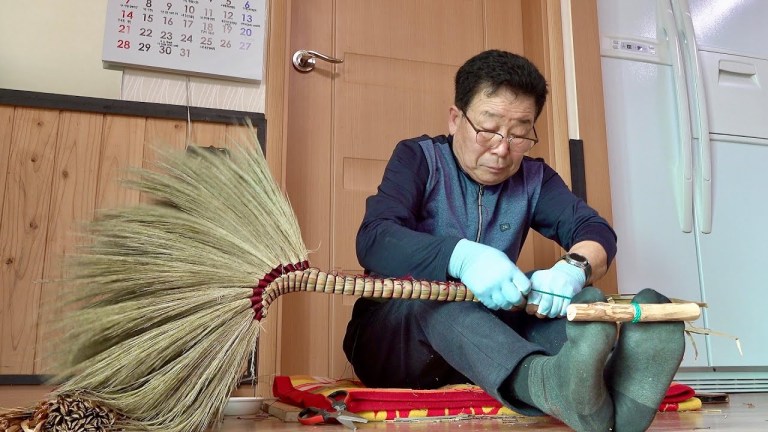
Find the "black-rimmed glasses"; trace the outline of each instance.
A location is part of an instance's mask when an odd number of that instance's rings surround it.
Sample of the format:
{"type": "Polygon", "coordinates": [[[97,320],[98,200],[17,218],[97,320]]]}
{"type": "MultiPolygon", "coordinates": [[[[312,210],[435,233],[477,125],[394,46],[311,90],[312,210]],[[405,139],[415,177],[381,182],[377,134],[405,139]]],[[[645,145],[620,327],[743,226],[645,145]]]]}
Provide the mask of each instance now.
{"type": "Polygon", "coordinates": [[[512,134],[506,137],[496,132],[477,128],[468,117],[466,113],[462,111],[463,116],[471,127],[476,133],[476,141],[478,145],[490,150],[496,149],[500,144],[506,140],[510,147],[510,151],[517,153],[526,153],[538,142],[538,138],[534,125],[527,135],[533,134],[533,136],[523,136],[512,134]]]}

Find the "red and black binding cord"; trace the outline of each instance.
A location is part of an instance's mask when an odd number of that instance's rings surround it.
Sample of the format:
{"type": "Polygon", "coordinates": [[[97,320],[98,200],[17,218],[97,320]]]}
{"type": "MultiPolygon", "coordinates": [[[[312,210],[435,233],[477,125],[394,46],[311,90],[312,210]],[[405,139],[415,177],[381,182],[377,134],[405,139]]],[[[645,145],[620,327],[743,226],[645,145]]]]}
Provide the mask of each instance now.
{"type": "Polygon", "coordinates": [[[260,321],[263,316],[263,294],[268,285],[277,279],[288,273],[296,271],[302,271],[310,268],[309,262],[305,260],[299,263],[293,264],[280,265],[276,267],[259,280],[258,284],[253,289],[252,297],[250,298],[252,307],[255,313],[255,320],[260,321]]]}

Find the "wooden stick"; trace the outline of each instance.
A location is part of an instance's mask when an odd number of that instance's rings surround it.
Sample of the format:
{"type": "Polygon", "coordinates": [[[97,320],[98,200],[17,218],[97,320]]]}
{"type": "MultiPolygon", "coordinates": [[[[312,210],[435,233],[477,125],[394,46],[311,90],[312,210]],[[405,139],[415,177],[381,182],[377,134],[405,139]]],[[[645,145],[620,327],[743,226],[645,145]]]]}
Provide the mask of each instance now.
{"type": "Polygon", "coordinates": [[[570,304],[567,309],[567,320],[572,321],[598,321],[621,322],[642,322],[665,321],[693,321],[699,318],[701,313],[699,305],[695,303],[638,304],[634,303],[626,304],[618,304],[601,302],[588,304],[570,304]]]}

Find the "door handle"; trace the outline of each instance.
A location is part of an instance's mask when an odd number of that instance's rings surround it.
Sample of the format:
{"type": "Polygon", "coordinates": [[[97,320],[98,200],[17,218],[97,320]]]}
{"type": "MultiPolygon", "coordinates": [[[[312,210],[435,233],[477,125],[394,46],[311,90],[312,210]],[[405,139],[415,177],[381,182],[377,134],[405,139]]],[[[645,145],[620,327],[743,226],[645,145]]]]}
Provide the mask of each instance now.
{"type": "Polygon", "coordinates": [[[679,163],[676,163],[674,169],[676,181],[674,187],[679,221],[682,232],[691,232],[693,224],[693,181],[691,121],[690,112],[688,106],[689,97],[686,77],[684,69],[684,61],[679,39],[679,32],[672,7],[668,0],[658,0],[658,6],[662,14],[662,27],[668,38],[671,54],[671,61],[674,77],[673,81],[675,90],[679,126],[678,130],[680,142],[679,163]]]}
{"type": "Polygon", "coordinates": [[[301,72],[309,72],[314,69],[316,62],[316,58],[333,64],[342,63],[344,60],[332,57],[310,50],[298,50],[293,55],[292,61],[295,68],[301,72]]]}
{"type": "Polygon", "coordinates": [[[695,116],[698,122],[698,138],[699,164],[698,193],[696,199],[696,212],[699,218],[699,232],[709,234],[712,229],[712,179],[711,146],[709,122],[708,118],[706,94],[703,87],[703,78],[699,64],[698,49],[688,0],[672,0],[673,10],[683,32],[684,37],[682,41],[687,50],[686,65],[689,72],[689,81],[694,98],[694,108],[696,112],[695,116]]]}

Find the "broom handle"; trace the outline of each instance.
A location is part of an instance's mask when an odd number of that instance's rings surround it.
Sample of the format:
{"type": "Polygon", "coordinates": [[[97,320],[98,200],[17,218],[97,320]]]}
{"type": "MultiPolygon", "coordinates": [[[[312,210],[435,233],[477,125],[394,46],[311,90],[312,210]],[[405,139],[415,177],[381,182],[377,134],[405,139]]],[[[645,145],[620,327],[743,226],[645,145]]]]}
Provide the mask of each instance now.
{"type": "Polygon", "coordinates": [[[288,272],[272,281],[264,291],[263,300],[270,303],[280,295],[291,292],[300,291],[316,292],[351,295],[360,297],[389,299],[394,298],[448,301],[476,301],[474,295],[463,284],[454,282],[441,282],[401,279],[367,277],[363,276],[330,274],[311,267],[311,269],[288,272]]]}
{"type": "MultiPolygon", "coordinates": [[[[276,278],[268,284],[259,298],[262,306],[259,318],[265,316],[269,305],[281,295],[292,292],[317,292],[350,295],[368,298],[390,299],[394,298],[445,301],[477,301],[474,295],[464,284],[456,282],[441,282],[405,279],[378,278],[356,275],[343,275],[326,273],[315,268],[288,272],[276,278]]],[[[634,306],[630,304],[594,303],[592,304],[573,304],[568,307],[567,318],[571,321],[691,321],[697,319],[700,314],[700,307],[694,303],[648,304],[634,306]]]]}
{"type": "Polygon", "coordinates": [[[567,318],[571,321],[599,321],[622,322],[644,322],[667,321],[694,321],[699,318],[701,312],[699,304],[693,303],[640,304],[635,303],[621,304],[600,302],[588,304],[572,304],[567,307],[567,318]]]}

